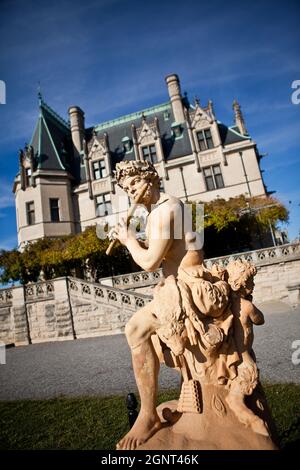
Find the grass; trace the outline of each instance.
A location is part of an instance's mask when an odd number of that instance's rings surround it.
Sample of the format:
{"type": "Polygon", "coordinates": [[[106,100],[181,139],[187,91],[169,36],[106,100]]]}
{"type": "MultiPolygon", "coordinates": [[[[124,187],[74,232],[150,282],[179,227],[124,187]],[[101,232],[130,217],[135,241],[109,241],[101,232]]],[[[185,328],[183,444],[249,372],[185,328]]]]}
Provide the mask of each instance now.
{"type": "MultiPolygon", "coordinates": [[[[12,449],[16,450],[35,449],[98,449],[114,449],[116,444],[129,428],[124,397],[108,397],[60,398],[48,400],[31,400],[4,402],[0,402],[0,450],[12,449]]],[[[300,386],[292,384],[265,384],[264,389],[280,435],[287,430],[300,412],[300,386]]],[[[177,391],[170,391],[159,394],[159,402],[177,398],[177,391]]],[[[284,444],[292,444],[296,439],[300,439],[300,430],[298,429],[285,439],[284,444]]]]}

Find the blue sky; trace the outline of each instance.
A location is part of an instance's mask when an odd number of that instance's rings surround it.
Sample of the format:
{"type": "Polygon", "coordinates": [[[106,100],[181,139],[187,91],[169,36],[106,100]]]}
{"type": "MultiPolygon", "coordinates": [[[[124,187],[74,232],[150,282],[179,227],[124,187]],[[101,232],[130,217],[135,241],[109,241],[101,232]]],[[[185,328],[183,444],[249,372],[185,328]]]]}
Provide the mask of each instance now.
{"type": "Polygon", "coordinates": [[[86,126],[92,125],[163,102],[168,99],[164,76],[175,71],[180,77],[183,91],[187,91],[190,100],[197,94],[203,104],[212,98],[218,119],[229,125],[233,124],[232,102],[236,97],[242,106],[247,128],[262,153],[269,154],[262,161],[264,179],[269,190],[276,190],[276,195],[290,210],[289,234],[292,240],[300,234],[300,105],[291,104],[292,82],[300,79],[300,1],[236,1],[166,0],[146,2],[131,0],[60,0],[44,1],[0,0],[0,79],[5,81],[7,89],[7,103],[0,107],[0,248],[9,249],[17,245],[14,200],[12,189],[13,179],[18,170],[18,149],[30,140],[38,115],[37,88],[40,81],[43,99],[63,117],[67,119],[67,108],[72,105],[79,105],[86,112],[86,126]]]}

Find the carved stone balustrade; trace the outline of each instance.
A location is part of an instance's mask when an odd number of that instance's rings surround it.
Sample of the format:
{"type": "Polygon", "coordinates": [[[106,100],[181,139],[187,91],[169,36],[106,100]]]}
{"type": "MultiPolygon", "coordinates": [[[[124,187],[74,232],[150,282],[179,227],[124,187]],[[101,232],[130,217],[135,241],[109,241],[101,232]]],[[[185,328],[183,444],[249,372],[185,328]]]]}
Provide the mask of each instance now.
{"type": "Polygon", "coordinates": [[[4,306],[5,305],[10,305],[12,304],[13,296],[12,292],[12,288],[8,288],[10,289],[1,289],[0,292],[0,305],[4,306]]]}
{"type": "Polygon", "coordinates": [[[114,276],[109,278],[103,278],[100,280],[100,284],[111,285],[116,288],[121,289],[127,289],[143,287],[154,285],[158,283],[163,277],[162,271],[163,270],[159,269],[153,272],[149,272],[143,271],[131,273],[123,275],[114,276]]]}
{"type": "Polygon", "coordinates": [[[247,252],[234,254],[226,256],[208,259],[204,261],[209,269],[214,263],[219,264],[226,267],[230,261],[239,259],[248,261],[253,263],[257,266],[269,264],[273,264],[275,262],[286,261],[290,259],[300,258],[300,246],[299,242],[294,244],[287,244],[279,246],[266,248],[247,252]]]}
{"type": "Polygon", "coordinates": [[[27,285],[24,287],[25,291],[25,300],[28,302],[33,301],[33,302],[41,300],[49,299],[53,299],[54,297],[54,285],[52,281],[42,281],[44,282],[40,282],[32,284],[27,285]]]}
{"type": "Polygon", "coordinates": [[[137,309],[142,307],[151,300],[151,296],[128,291],[124,292],[120,289],[113,287],[109,287],[102,284],[97,284],[90,282],[83,281],[73,278],[68,278],[68,283],[70,294],[80,297],[88,298],[96,301],[100,301],[107,304],[112,304],[119,307],[125,307],[136,311],[137,309]]]}
{"type": "MultiPolygon", "coordinates": [[[[266,248],[252,251],[239,253],[225,256],[207,259],[205,261],[207,267],[211,268],[213,264],[219,264],[225,267],[227,266],[229,262],[239,259],[248,261],[258,266],[288,261],[294,259],[300,258],[300,243],[292,243],[279,246],[266,248]]],[[[157,284],[163,277],[162,270],[160,269],[153,272],[149,272],[143,271],[106,278],[102,278],[99,283],[103,284],[109,283],[114,287],[121,289],[133,289],[157,284]]]]}

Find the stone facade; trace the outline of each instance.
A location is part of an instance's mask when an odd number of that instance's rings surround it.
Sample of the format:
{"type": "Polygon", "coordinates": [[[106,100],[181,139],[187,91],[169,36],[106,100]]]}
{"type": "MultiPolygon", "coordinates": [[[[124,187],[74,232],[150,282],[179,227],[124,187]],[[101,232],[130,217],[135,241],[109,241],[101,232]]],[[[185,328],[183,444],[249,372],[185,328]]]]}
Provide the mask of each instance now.
{"type": "Polygon", "coordinates": [[[84,112],[75,105],[69,109],[70,122],[66,122],[51,109],[40,96],[40,115],[30,145],[19,153],[19,171],[14,184],[17,216],[18,238],[20,249],[28,241],[80,232],[87,226],[107,221],[114,225],[116,215],[124,214],[128,207],[128,198],[116,184],[113,171],[117,162],[124,160],[152,160],[161,178],[161,185],[164,191],[184,200],[208,202],[218,197],[226,199],[243,194],[247,196],[265,196],[266,192],[259,164],[261,156],[254,141],[247,132],[239,104],[235,101],[233,105],[234,126],[227,126],[218,120],[211,101],[203,107],[197,99],[193,105],[181,93],[179,78],[175,74],[165,77],[170,100],[151,108],[96,125],[90,129],[85,127],[84,112]]]}
{"type": "MultiPolygon", "coordinates": [[[[0,290],[0,340],[8,344],[12,343],[19,345],[47,341],[55,341],[78,338],[115,334],[123,332],[126,323],[135,311],[151,300],[151,292],[153,287],[162,277],[161,270],[152,273],[142,272],[102,279],[100,284],[88,282],[73,278],[59,278],[54,280],[0,290]]],[[[279,300],[294,305],[300,302],[300,244],[290,244],[283,246],[218,258],[205,261],[208,267],[217,262],[226,266],[231,260],[240,258],[256,263],[258,272],[255,278],[254,302],[274,301],[279,300]]]]}

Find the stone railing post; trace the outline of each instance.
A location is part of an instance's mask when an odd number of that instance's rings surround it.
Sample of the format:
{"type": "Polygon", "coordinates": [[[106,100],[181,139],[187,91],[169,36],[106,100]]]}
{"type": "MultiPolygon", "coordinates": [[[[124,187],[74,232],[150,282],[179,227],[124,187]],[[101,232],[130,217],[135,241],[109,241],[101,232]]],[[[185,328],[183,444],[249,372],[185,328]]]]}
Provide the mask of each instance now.
{"type": "Polygon", "coordinates": [[[68,278],[59,278],[54,281],[54,287],[55,309],[58,337],[66,336],[65,337],[71,336],[76,340],[76,335],[71,302],[69,294],[68,283],[68,278]]]}
{"type": "Polygon", "coordinates": [[[25,345],[31,343],[30,328],[29,320],[28,319],[25,298],[24,286],[21,286],[12,288],[12,312],[14,323],[14,329],[15,345],[25,345]]]}

